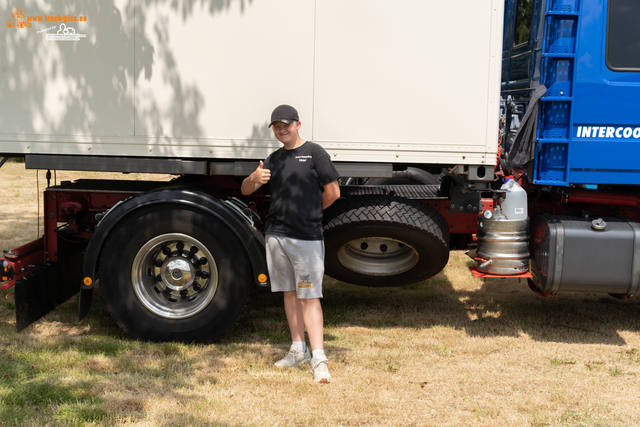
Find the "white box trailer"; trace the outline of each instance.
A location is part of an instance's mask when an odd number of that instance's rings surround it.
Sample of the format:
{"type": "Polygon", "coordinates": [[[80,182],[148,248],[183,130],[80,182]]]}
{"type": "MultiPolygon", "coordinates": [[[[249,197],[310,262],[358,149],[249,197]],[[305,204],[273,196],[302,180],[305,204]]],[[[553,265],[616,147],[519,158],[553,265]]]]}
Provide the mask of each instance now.
{"type": "Polygon", "coordinates": [[[212,2],[135,1],[52,3],[47,7],[11,0],[0,5],[0,16],[9,17],[13,9],[21,6],[32,24],[32,28],[4,28],[0,52],[4,77],[0,85],[0,152],[7,154],[106,156],[193,159],[263,159],[279,145],[268,128],[269,112],[279,103],[293,104],[301,113],[303,136],[324,146],[337,162],[364,162],[493,165],[497,153],[503,0],[452,2],[420,0],[398,2],[342,0],[267,0],[212,2]],[[37,18],[86,17],[86,21],[38,22],[37,18]],[[76,39],[51,39],[64,27],[75,32],[76,39]]]}
{"type": "Polygon", "coordinates": [[[106,306],[121,327],[134,337],[154,340],[215,341],[230,329],[245,309],[251,285],[269,286],[260,224],[269,209],[269,190],[243,198],[239,191],[241,179],[279,145],[268,127],[270,113],[277,104],[291,104],[300,111],[303,137],[323,145],[333,159],[348,184],[342,188],[342,198],[324,213],[328,275],[362,285],[397,286],[429,278],[447,264],[451,236],[469,236],[477,231],[477,214],[483,207],[478,190],[487,190],[494,178],[498,139],[503,0],[434,1],[326,0],[153,1],[130,0],[45,3],[6,0],[0,3],[0,15],[9,18],[0,45],[0,155],[26,157],[26,167],[39,169],[170,173],[178,175],[173,184],[85,180],[48,187],[45,193],[44,237],[5,254],[3,265],[4,288],[15,285],[18,330],[25,327],[80,290],[80,319],[88,313],[93,287],[99,283],[106,306]],[[441,189],[437,176],[443,170],[449,172],[441,189]]]}

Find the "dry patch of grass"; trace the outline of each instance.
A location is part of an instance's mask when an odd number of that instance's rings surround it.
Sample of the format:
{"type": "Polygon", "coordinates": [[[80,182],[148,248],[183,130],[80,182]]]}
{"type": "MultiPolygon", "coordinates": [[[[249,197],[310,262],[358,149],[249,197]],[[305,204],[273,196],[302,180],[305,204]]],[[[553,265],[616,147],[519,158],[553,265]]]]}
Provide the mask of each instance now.
{"type": "Polygon", "coordinates": [[[91,329],[89,325],[79,326],[75,326],[58,322],[59,321],[49,322],[43,321],[33,326],[34,333],[42,337],[63,336],[76,336],[88,334],[91,329]]]}
{"type": "MultiPolygon", "coordinates": [[[[42,217],[43,209],[43,193],[47,186],[46,171],[40,170],[25,169],[24,162],[11,161],[4,164],[0,170],[0,196],[3,201],[0,213],[0,249],[8,249],[17,247],[41,236],[43,232],[43,223],[42,218],[38,218],[38,212],[42,217]]],[[[50,182],[52,186],[63,181],[71,181],[79,179],[145,180],[167,181],[173,178],[169,175],[147,174],[133,174],[92,172],[52,171],[50,182]]]]}
{"type": "MultiPolygon", "coordinates": [[[[90,315],[77,324],[77,296],[19,334],[15,333],[12,299],[8,292],[0,293],[0,354],[4,363],[0,378],[0,425],[129,425],[133,426],[268,425],[297,426],[307,425],[526,426],[640,426],[637,403],[640,392],[640,304],[619,302],[601,294],[561,294],[559,299],[542,299],[531,293],[523,280],[477,280],[468,271],[469,259],[460,251],[454,251],[444,271],[426,282],[400,288],[362,288],[326,279],[324,306],[326,324],[325,345],[334,382],[324,387],[313,383],[308,366],[278,371],[271,366],[288,348],[289,338],[280,295],[257,291],[244,318],[220,343],[210,346],[175,343],[148,343],[131,340],[112,322],[96,291],[90,315]]],[[[32,178],[21,194],[35,193],[35,172],[20,170],[20,164],[8,164],[0,170],[2,183],[11,182],[18,173],[32,178]]],[[[7,249],[35,238],[35,232],[19,235],[1,219],[0,243],[7,249]]],[[[13,220],[34,228],[36,208],[29,212],[17,210],[12,213],[13,220]]]]}

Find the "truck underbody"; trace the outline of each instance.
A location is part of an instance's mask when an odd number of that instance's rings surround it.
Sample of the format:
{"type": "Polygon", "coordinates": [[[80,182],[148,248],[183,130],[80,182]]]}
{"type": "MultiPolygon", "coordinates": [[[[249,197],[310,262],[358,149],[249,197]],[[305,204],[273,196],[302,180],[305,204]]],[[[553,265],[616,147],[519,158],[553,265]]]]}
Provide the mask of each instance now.
{"type": "MultiPolygon", "coordinates": [[[[278,145],[263,120],[282,91],[273,81],[289,81],[292,95],[285,102],[299,106],[310,139],[324,146],[341,173],[341,198],[326,210],[323,217],[327,274],[339,280],[366,286],[399,286],[422,281],[438,273],[447,263],[450,250],[473,244],[474,276],[527,278],[531,290],[546,298],[564,292],[601,292],[632,301],[640,287],[640,125],[636,113],[640,90],[639,36],[630,30],[640,18],[640,7],[632,0],[498,0],[455,2],[417,1],[402,9],[381,1],[368,2],[365,20],[361,8],[337,0],[309,3],[274,0],[269,7],[257,2],[240,11],[231,6],[225,15],[204,14],[211,54],[204,57],[190,55],[184,41],[201,30],[159,5],[149,5],[151,19],[138,28],[120,11],[95,17],[111,35],[127,34],[134,42],[117,45],[124,39],[112,37],[123,62],[103,61],[95,25],[77,24],[89,37],[65,50],[52,43],[49,62],[76,64],[78,53],[93,49],[96,55],[81,77],[67,74],[70,89],[81,87],[81,95],[51,98],[60,119],[47,121],[44,112],[32,112],[40,93],[21,86],[23,81],[43,81],[42,92],[58,91],[59,81],[37,68],[24,67],[25,75],[7,87],[0,145],[2,156],[25,156],[28,169],[162,173],[176,175],[172,182],[79,180],[48,187],[44,194],[44,236],[3,256],[3,290],[15,285],[17,324],[19,331],[80,290],[79,319],[87,315],[96,285],[116,323],[136,339],[216,342],[243,315],[252,287],[269,287],[262,229],[270,204],[268,187],[246,198],[240,194],[241,181],[278,145]],[[297,14],[294,51],[300,52],[298,67],[284,69],[265,46],[277,45],[284,35],[265,25],[283,9],[297,14]],[[446,66],[433,66],[433,58],[447,58],[446,66]],[[237,95],[245,93],[262,94],[249,100],[237,95]]],[[[12,29],[7,38],[16,52],[29,48],[20,38],[29,29],[12,29]]],[[[31,35],[33,47],[47,40],[31,35]]]]}
{"type": "MultiPolygon", "coordinates": [[[[49,186],[44,193],[44,237],[5,254],[3,280],[8,280],[3,288],[16,287],[18,330],[23,329],[80,290],[79,319],[88,313],[93,288],[107,278],[107,283],[133,281],[136,296],[133,305],[140,304],[160,318],[190,323],[216,299],[222,297],[225,280],[234,282],[234,287],[245,290],[231,306],[246,306],[251,286],[269,287],[261,230],[269,205],[268,189],[244,198],[239,191],[244,169],[236,165],[237,175],[183,175],[170,182],[82,180],[49,186]],[[197,220],[221,224],[216,239],[201,243],[201,229],[178,232],[180,228],[197,220]],[[172,220],[164,225],[166,232],[158,235],[157,226],[165,217],[186,215],[185,221],[172,220]],[[59,286],[51,283],[66,283],[69,290],[51,298],[47,296],[59,286]],[[134,247],[125,250],[117,240],[136,236],[134,247]],[[244,277],[239,277],[237,265],[248,261],[244,277]],[[233,262],[234,266],[223,268],[225,262],[233,262]],[[139,215],[149,219],[141,221],[139,215]]],[[[327,274],[342,280],[369,286],[400,286],[426,279],[441,270],[447,263],[451,235],[461,242],[476,232],[478,212],[483,208],[479,192],[465,194],[457,187],[453,198],[443,192],[440,185],[427,184],[410,179],[403,185],[391,184],[343,185],[341,199],[325,213],[325,239],[327,250],[327,274]]],[[[228,330],[245,309],[240,310],[229,322],[217,328],[217,333],[204,336],[198,331],[188,336],[184,325],[172,334],[172,326],[165,326],[161,335],[133,328],[141,319],[119,319],[122,304],[132,304],[121,294],[116,301],[109,301],[109,291],[103,290],[102,295],[115,320],[131,335],[144,339],[216,340],[228,330]]],[[[397,182],[401,174],[393,174],[377,180],[397,182]]],[[[433,176],[426,172],[417,179],[433,182],[433,176]]],[[[140,311],[141,307],[132,307],[125,312],[140,311]]],[[[27,159],[27,167],[33,167],[32,159],[27,159]]],[[[39,157],[37,165],[41,166],[45,159],[39,157]]],[[[378,170],[386,170],[385,165],[377,165],[378,170]]]]}
{"type": "MultiPolygon", "coordinates": [[[[80,291],[79,320],[89,313],[93,287],[106,283],[100,293],[117,324],[134,337],[153,340],[214,341],[223,336],[242,315],[252,287],[269,287],[261,228],[269,208],[268,188],[247,198],[240,195],[241,175],[182,175],[170,182],[81,180],[50,186],[45,190],[44,237],[4,255],[3,290],[15,285],[17,327],[20,331],[80,291]],[[211,317],[215,317],[216,329],[210,329],[211,317]],[[230,313],[224,313],[223,306],[233,307],[230,313]]],[[[478,226],[488,222],[483,213],[495,211],[504,202],[500,174],[489,173],[490,181],[468,181],[468,176],[441,174],[441,184],[429,184],[434,174],[418,174],[411,168],[386,178],[355,180],[341,186],[342,197],[325,212],[326,273],[339,280],[366,286],[399,286],[422,281],[439,272],[447,264],[450,248],[478,244],[478,252],[489,255],[493,266],[483,265],[488,259],[472,251],[482,270],[474,272],[492,277],[529,277],[531,290],[542,296],[556,296],[559,291],[605,292],[621,298],[633,299],[640,282],[640,251],[640,195],[634,187],[590,189],[575,187],[560,188],[526,183],[525,175],[518,177],[529,196],[528,217],[532,223],[525,233],[515,233],[509,227],[484,237],[478,226]],[[525,265],[526,276],[510,265],[525,265]],[[596,221],[605,227],[594,228],[596,221]]]]}

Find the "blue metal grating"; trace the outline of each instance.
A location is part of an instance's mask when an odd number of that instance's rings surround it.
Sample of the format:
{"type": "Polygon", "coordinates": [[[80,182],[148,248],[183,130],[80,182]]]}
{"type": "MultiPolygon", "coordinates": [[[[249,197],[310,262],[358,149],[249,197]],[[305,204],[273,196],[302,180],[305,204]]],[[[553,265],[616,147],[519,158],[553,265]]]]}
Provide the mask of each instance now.
{"type": "Polygon", "coordinates": [[[575,38],[577,26],[577,19],[574,17],[565,17],[549,16],[547,18],[548,32],[547,30],[548,37],[547,44],[548,42],[547,53],[556,54],[573,54],[575,49],[575,38]]]}
{"type": "Polygon", "coordinates": [[[558,184],[564,184],[566,180],[564,171],[549,171],[545,172],[540,172],[539,175],[538,183],[551,184],[557,183],[558,184]]]}
{"type": "Polygon", "coordinates": [[[540,161],[538,165],[539,170],[538,176],[538,180],[548,183],[566,183],[566,176],[568,152],[568,145],[565,143],[541,143],[541,150],[540,161]]]}
{"type": "Polygon", "coordinates": [[[549,10],[553,12],[562,12],[566,13],[578,11],[579,0],[551,0],[549,10]]]}
{"type": "Polygon", "coordinates": [[[567,139],[569,134],[568,135],[570,120],[570,102],[566,101],[555,101],[553,102],[544,102],[542,107],[540,137],[543,139],[567,139]]]}
{"type": "Polygon", "coordinates": [[[543,76],[543,82],[548,88],[546,96],[551,97],[571,97],[571,93],[573,70],[573,58],[546,58],[543,66],[546,72],[543,76]]]}

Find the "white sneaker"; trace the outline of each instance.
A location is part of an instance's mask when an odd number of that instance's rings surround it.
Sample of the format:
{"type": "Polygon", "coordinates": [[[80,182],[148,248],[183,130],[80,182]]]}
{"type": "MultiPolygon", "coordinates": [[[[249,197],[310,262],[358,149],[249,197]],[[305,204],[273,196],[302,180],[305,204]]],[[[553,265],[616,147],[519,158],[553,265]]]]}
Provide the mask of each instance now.
{"type": "Polygon", "coordinates": [[[274,367],[285,368],[295,366],[301,363],[308,362],[311,358],[311,356],[308,347],[306,352],[301,351],[295,344],[292,344],[289,350],[286,354],[284,358],[274,363],[274,367]]]}
{"type": "Polygon", "coordinates": [[[319,358],[314,358],[310,361],[312,376],[313,374],[314,381],[322,383],[329,383],[331,380],[331,376],[328,370],[327,364],[328,360],[326,357],[317,357],[319,358]]]}

